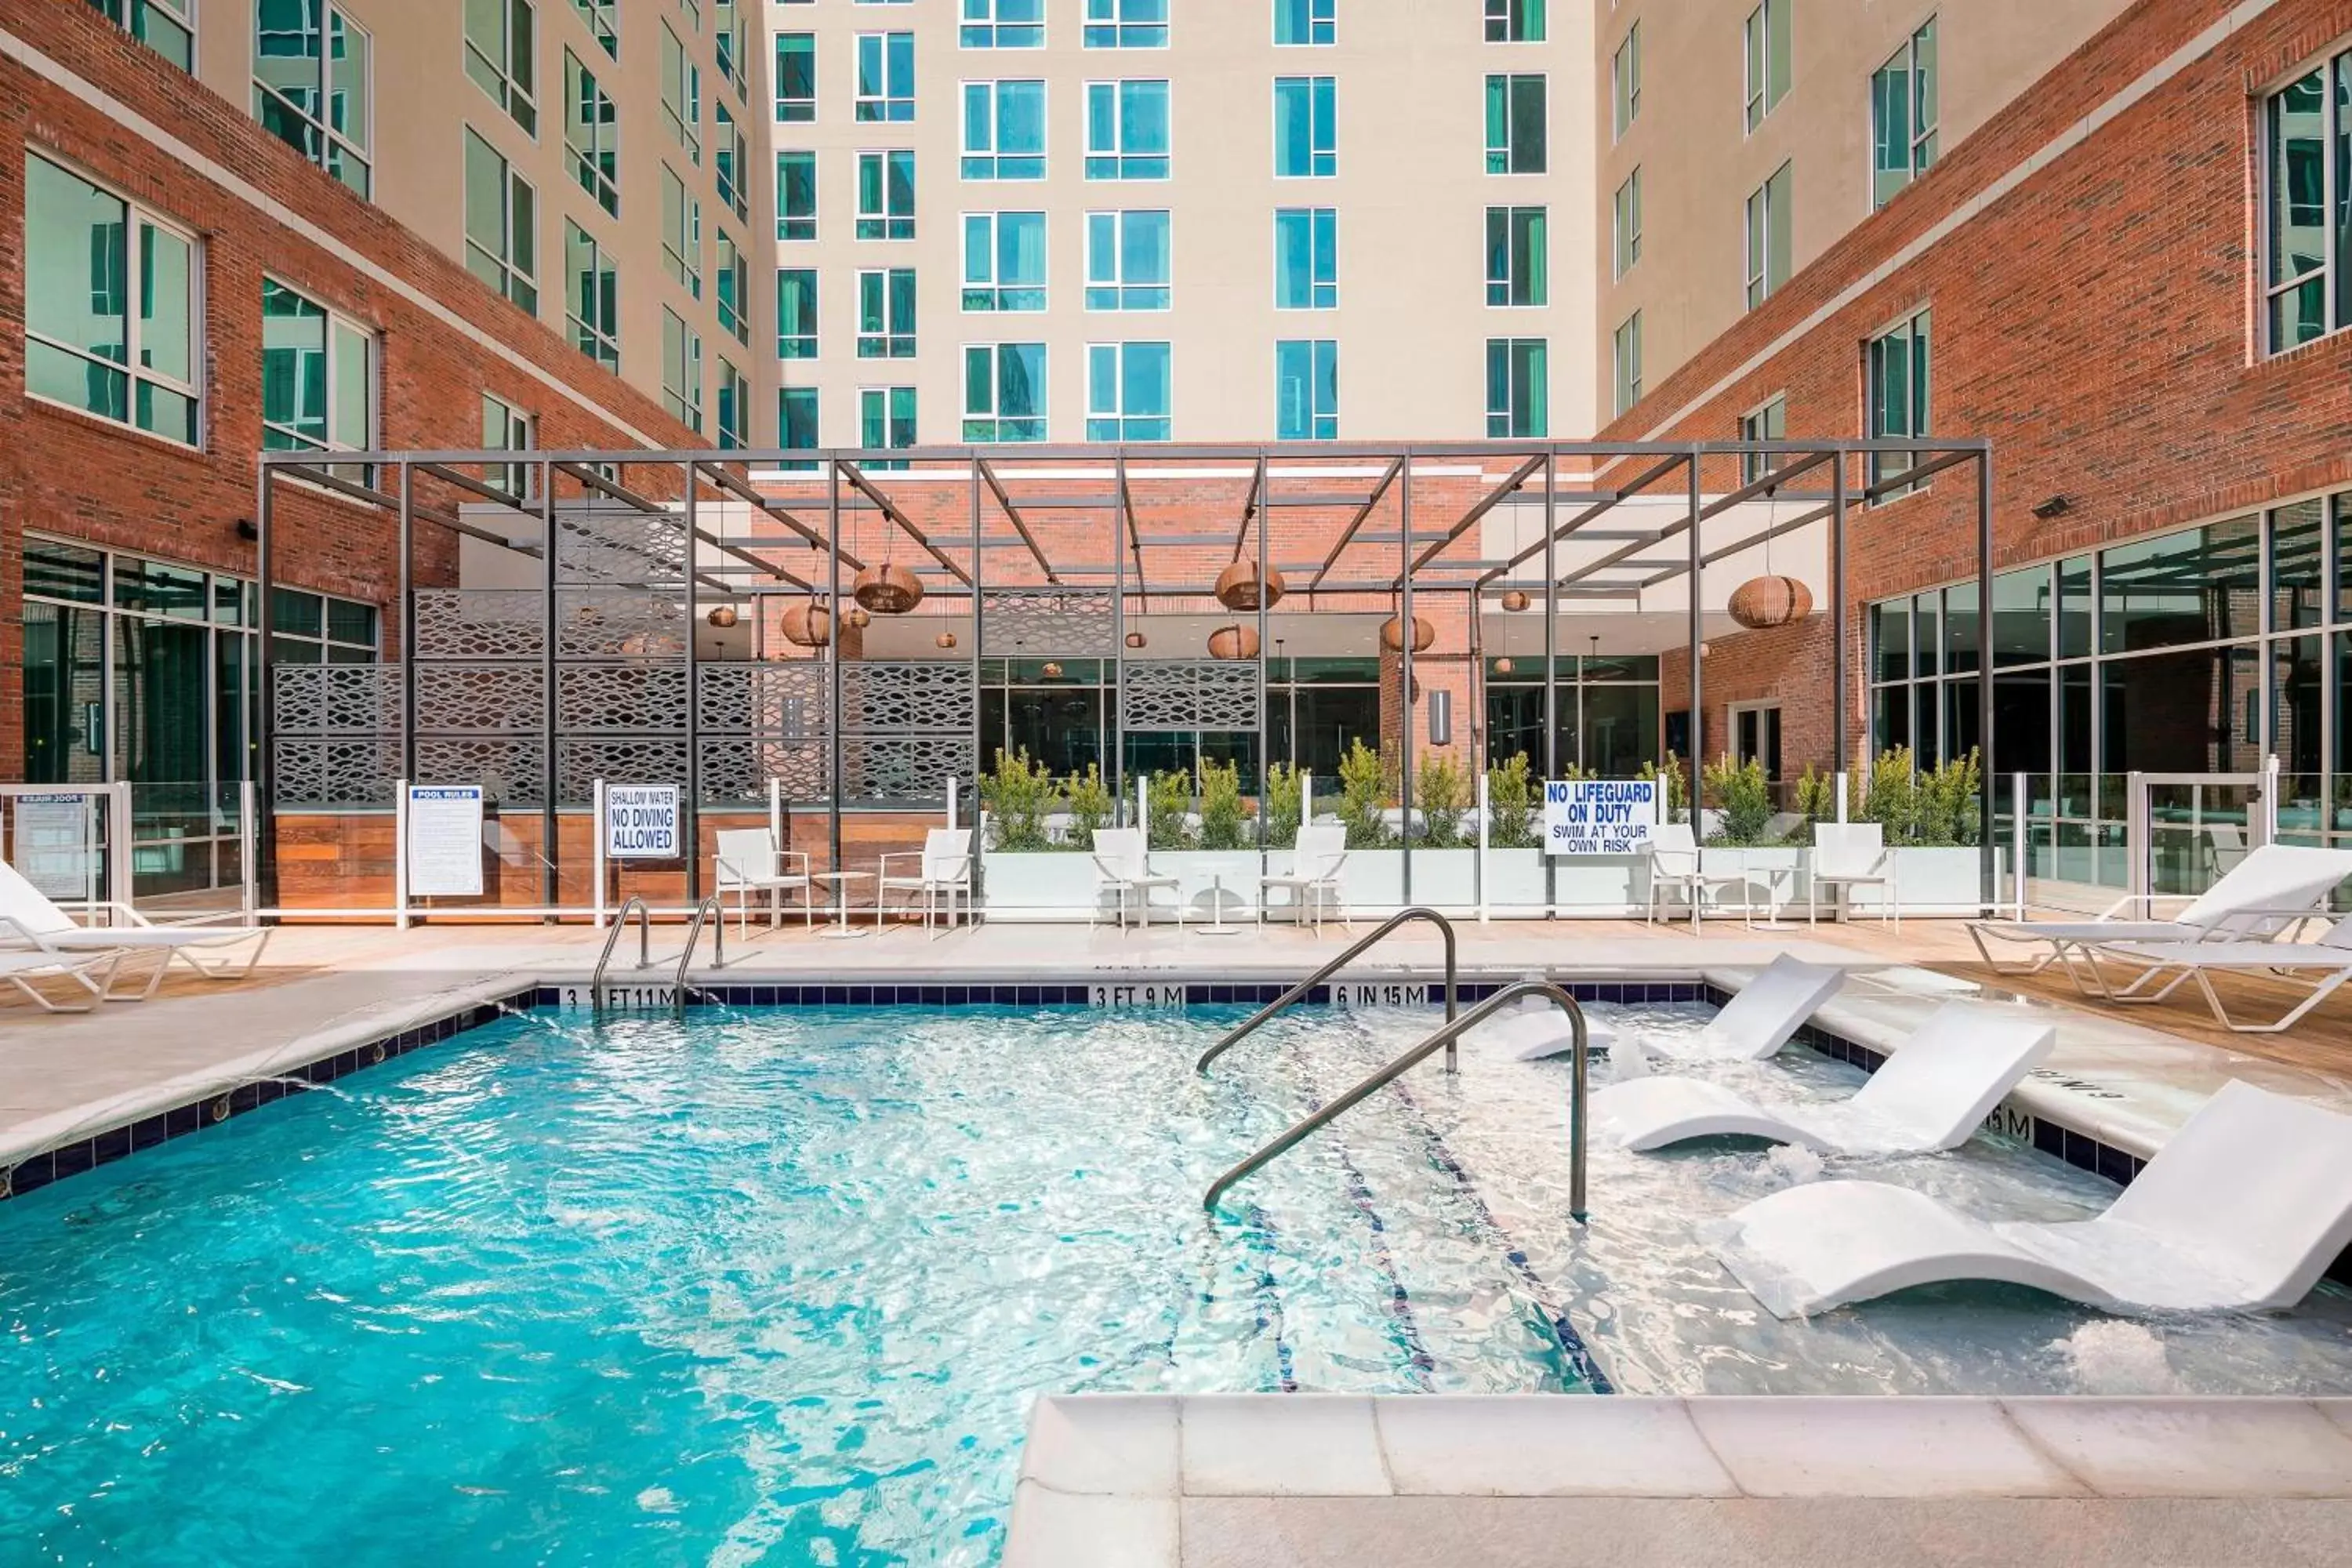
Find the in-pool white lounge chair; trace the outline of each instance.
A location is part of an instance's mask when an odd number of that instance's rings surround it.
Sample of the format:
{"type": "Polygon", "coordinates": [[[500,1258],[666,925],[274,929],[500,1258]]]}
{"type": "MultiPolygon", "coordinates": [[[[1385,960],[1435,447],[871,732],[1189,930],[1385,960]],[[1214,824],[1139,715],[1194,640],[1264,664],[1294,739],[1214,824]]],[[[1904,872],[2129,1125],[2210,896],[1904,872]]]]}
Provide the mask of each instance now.
{"type": "Polygon", "coordinates": [[[0,952],[0,982],[5,982],[44,1011],[55,1013],[89,1012],[107,997],[116,969],[124,954],[120,948],[76,955],[62,955],[20,952],[0,952]],[[62,982],[62,1001],[43,988],[41,982],[62,982]]]}
{"type": "Polygon", "coordinates": [[[2182,977],[2194,980],[2218,1023],[2237,1033],[2274,1034],[2291,1027],[2352,977],[2352,917],[2347,917],[2312,943],[2275,942],[2227,942],[2102,943],[2084,948],[2084,961],[2095,971],[2104,962],[2137,965],[2147,971],[2122,991],[2111,992],[2119,1000],[2157,1000],[2176,988],[2182,977]],[[2210,981],[2215,973],[2261,973],[2309,987],[2306,994],[2281,1017],[2267,1023],[2239,1023],[2231,1017],[2210,981]],[[2152,994],[2131,994],[2162,972],[2179,970],[2175,980],[2152,994]]]}
{"type": "Polygon", "coordinates": [[[1738,1134],[1804,1146],[1824,1153],[1864,1154],[1915,1153],[1946,1150],[1958,1146],[2054,1046],[2055,1026],[2011,1009],[1953,1002],[1941,1007],[1848,1100],[1832,1103],[1761,1104],[1717,1083],[1685,1077],[1650,1077],[1612,1084],[1594,1092],[1590,1104],[1596,1131],[1635,1152],[1646,1152],[1696,1138],[1738,1134]]]}
{"type": "Polygon", "coordinates": [[[969,915],[971,864],[971,832],[968,829],[928,829],[921,851],[887,853],[879,858],[879,898],[886,900],[892,891],[901,894],[901,913],[910,912],[918,897],[921,901],[924,929],[929,930],[943,903],[946,927],[953,928],[957,922],[960,899],[969,915]],[[889,862],[915,862],[911,869],[892,875],[889,862]]]}
{"type": "MultiPolygon", "coordinates": [[[[1475,1035],[1483,1046],[1515,1059],[1528,1062],[1568,1054],[1574,1047],[1573,1030],[1565,1014],[1547,996],[1528,996],[1478,1027],[1475,1035]]],[[[1616,1043],[1616,1031],[1609,1022],[1586,1012],[1586,1049],[1607,1051],[1616,1043]]],[[[1542,973],[1529,973],[1521,978],[1535,980],[1547,978],[1542,973]]]]}
{"type": "Polygon", "coordinates": [[[1663,1056],[1698,1060],[1764,1059],[1777,1053],[1843,983],[1844,972],[1837,967],[1809,963],[1784,953],[1735,994],[1695,1038],[1645,1037],[1643,1044],[1663,1056]]]}
{"type": "Polygon", "coordinates": [[[2032,974],[2055,963],[2063,963],[2080,989],[2113,1000],[2138,999],[2139,989],[2156,972],[2120,992],[2110,990],[2093,966],[2075,961],[2083,947],[2103,942],[2268,942],[2323,915],[2328,896],[2352,874],[2352,850],[2274,845],[2261,845],[2171,919],[2118,918],[2142,898],[2126,899],[2098,920],[2077,921],[1969,921],[1969,931],[1987,965],[1997,973],[2032,974]],[[2027,965],[2004,967],[1993,956],[1988,942],[2045,947],[2048,951],[2027,965]]]}
{"type": "Polygon", "coordinates": [[[1176,921],[1181,928],[1183,916],[1180,880],[1176,876],[1152,874],[1149,868],[1149,855],[1145,831],[1139,828],[1094,829],[1091,858],[1099,876],[1098,890],[1115,894],[1118,920],[1124,930],[1131,900],[1143,924],[1149,925],[1151,892],[1164,888],[1175,896],[1176,921]]]}
{"type": "Polygon", "coordinates": [[[143,987],[134,994],[117,993],[109,980],[108,1000],[144,1000],[154,993],[173,958],[184,962],[205,978],[219,981],[238,981],[252,973],[275,928],[247,926],[158,925],[131,907],[109,902],[96,906],[108,910],[115,923],[103,928],[80,927],[9,865],[0,861],[0,946],[18,950],[28,948],[53,954],[87,954],[115,949],[159,954],[143,987]]]}
{"type": "Polygon", "coordinates": [[[1306,825],[1298,827],[1290,873],[1260,877],[1262,915],[1265,905],[1265,895],[1278,889],[1286,892],[1293,920],[1319,931],[1327,913],[1335,910],[1342,925],[1349,925],[1341,872],[1348,856],[1345,825],[1306,825]]]}
{"type": "Polygon", "coordinates": [[[2087,1221],[1979,1223],[1908,1188],[1871,1182],[1824,1182],[1779,1191],[1728,1215],[1715,1255],[1769,1310],[1783,1318],[1809,1315],[1915,1286],[1961,1280],[2008,1282],[2039,1289],[2095,1306],[2186,1310],[2276,1310],[2299,1302],[2352,1239],[2352,1117],[2232,1080],[2196,1112],[2105,1213],[2087,1221]]]}

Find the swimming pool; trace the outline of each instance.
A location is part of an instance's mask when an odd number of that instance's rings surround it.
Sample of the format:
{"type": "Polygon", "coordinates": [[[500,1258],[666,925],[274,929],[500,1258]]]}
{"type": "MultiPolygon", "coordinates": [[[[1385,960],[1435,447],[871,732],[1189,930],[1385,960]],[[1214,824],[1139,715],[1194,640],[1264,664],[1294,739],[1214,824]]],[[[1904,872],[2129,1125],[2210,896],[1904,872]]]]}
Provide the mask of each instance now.
{"type": "MultiPolygon", "coordinates": [[[[1565,1218],[1566,1066],[1507,1062],[1471,1043],[1457,1079],[1428,1068],[1237,1191],[1233,1218],[1212,1230],[1197,1208],[1206,1181],[1297,1113],[1428,1028],[1429,1012],[1293,1014],[1196,1081],[1190,1060],[1240,1009],[1118,1016],[1073,1008],[698,1009],[688,1019],[521,1016],[0,1205],[0,1538],[58,1562],[160,1558],[257,1564],[507,1557],[550,1562],[988,1563],[1000,1547],[1027,1404],[1034,1393],[1128,1390],[1590,1391],[1598,1375],[1633,1391],[1990,1391],[2144,1384],[2247,1393],[2340,1388],[2352,1374],[2352,1309],[2334,1291],[2284,1319],[2115,1322],[2026,1292],[1935,1291],[1806,1324],[1771,1320],[1697,1247],[1692,1226],[1807,1170],[1802,1161],[1725,1145],[1664,1161],[1595,1150],[1590,1234],[1565,1218]]],[[[2114,1189],[2056,1163],[1980,1140],[1958,1155],[1873,1168],[1970,1206],[2057,1216],[2099,1207],[2114,1189]]],[[[1856,1070],[1792,1052],[1786,1065],[1736,1069],[1826,1090],[1858,1080],[1856,1070]]],[[[1703,1007],[1632,1008],[1658,1029],[1696,1028],[1703,1007]]]]}

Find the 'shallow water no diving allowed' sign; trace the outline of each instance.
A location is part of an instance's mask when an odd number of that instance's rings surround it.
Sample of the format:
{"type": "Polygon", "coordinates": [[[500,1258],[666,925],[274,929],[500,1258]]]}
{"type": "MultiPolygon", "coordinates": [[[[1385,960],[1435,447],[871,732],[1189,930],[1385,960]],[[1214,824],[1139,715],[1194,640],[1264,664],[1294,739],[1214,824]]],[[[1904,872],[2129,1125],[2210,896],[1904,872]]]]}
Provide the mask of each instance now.
{"type": "Polygon", "coordinates": [[[1576,780],[1546,782],[1544,820],[1546,851],[1552,856],[1641,854],[1657,820],[1657,783],[1654,780],[1576,780]]]}
{"type": "Polygon", "coordinates": [[[607,784],[604,793],[604,847],[608,859],[667,859],[680,857],[680,788],[675,784],[633,785],[607,784]]]}

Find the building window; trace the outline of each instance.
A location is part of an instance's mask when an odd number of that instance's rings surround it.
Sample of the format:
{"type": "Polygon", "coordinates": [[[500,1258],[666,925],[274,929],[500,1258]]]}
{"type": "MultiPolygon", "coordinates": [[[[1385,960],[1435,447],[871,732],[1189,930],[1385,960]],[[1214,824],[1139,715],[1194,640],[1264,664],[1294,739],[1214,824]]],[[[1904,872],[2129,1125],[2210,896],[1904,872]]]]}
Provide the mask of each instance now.
{"type": "Polygon", "coordinates": [[[777,201],[777,239],[791,241],[815,240],[818,227],[816,155],[813,151],[789,151],[777,153],[776,195],[777,201]]]}
{"type": "Polygon", "coordinates": [[[733,211],[740,221],[748,221],[749,206],[748,142],[724,102],[715,105],[715,179],[719,198],[733,211]]]}
{"type": "Polygon", "coordinates": [[[1169,0],[1086,0],[1084,46],[1090,48],[1164,47],[1168,42],[1169,0]]]}
{"type": "Polygon", "coordinates": [[[734,88],[740,100],[747,96],[749,55],[748,21],[739,15],[736,0],[714,0],[714,58],[719,73],[734,88]]]}
{"type": "Polygon", "coordinates": [[[1044,440],[1046,433],[1046,349],[1042,342],[970,345],[965,350],[963,440],[973,443],[1044,440]]]}
{"type": "Polygon", "coordinates": [[[1276,308],[1294,310],[1335,308],[1337,304],[1337,269],[1336,208],[1293,208],[1277,210],[1276,216],[1276,308]]]}
{"type": "MultiPolygon", "coordinates": [[[[779,389],[779,446],[785,451],[814,452],[820,448],[818,389],[808,386],[779,389]]],[[[817,466],[814,460],[793,460],[779,465],[786,470],[814,470],[817,466]]]]}
{"type": "Polygon", "coordinates": [[[663,312],[663,350],[662,385],[664,405],[672,416],[698,434],[703,431],[703,349],[700,338],[683,320],[665,306],[663,312]]]}
{"type": "MultiPolygon", "coordinates": [[[[1777,442],[1786,439],[1786,396],[1780,394],[1760,407],[1740,417],[1738,424],[1738,439],[1743,442],[1777,442]]],[[[1787,460],[1785,454],[1743,454],[1741,460],[1742,482],[1750,484],[1764,474],[1783,466],[1787,460]]]]}
{"type": "MultiPolygon", "coordinates": [[[[375,340],[373,333],[275,280],[265,277],[262,290],[263,340],[262,369],[263,447],[268,451],[367,450],[373,443],[376,401],[375,340]]],[[[363,468],[336,470],[365,483],[363,468]]]]}
{"type": "Polygon", "coordinates": [[[1332,440],[1338,437],[1337,341],[1328,340],[1282,340],[1276,344],[1278,440],[1332,440]]]}
{"type": "Polygon", "coordinates": [[[2344,255],[2346,231],[2352,228],[2352,54],[2344,54],[2272,95],[2264,106],[2265,163],[2263,230],[2266,351],[2276,354],[2352,323],[2352,258],[2344,255]]]}
{"type": "Polygon", "coordinates": [[[1485,0],[1485,39],[1490,42],[1542,42],[1546,37],[1546,17],[1545,0],[1485,0]]]}
{"type": "Polygon", "coordinates": [[[1489,74],[1486,79],[1486,172],[1491,174],[1542,174],[1547,168],[1546,78],[1540,74],[1489,74]]]}
{"type": "Polygon", "coordinates": [[[27,157],[25,204],[26,391],[30,395],[190,445],[198,442],[198,253],[194,238],[42,158],[27,157]]]}
{"type": "Polygon", "coordinates": [[[967,214],[963,220],[963,265],[962,310],[969,311],[1037,311],[1046,308],[1046,216],[1042,211],[967,214]]]}
{"type": "Polygon", "coordinates": [[[465,180],[465,220],[467,268],[499,293],[533,314],[537,306],[535,248],[535,192],[494,148],[468,127],[466,135],[465,180]]]}
{"type": "Polygon", "coordinates": [[[718,361],[717,377],[716,442],[720,449],[740,449],[748,445],[748,420],[751,388],[749,383],[722,355],[718,361]]]}
{"type": "Polygon", "coordinates": [[[593,237],[575,223],[567,222],[566,266],[567,322],[575,347],[605,368],[617,373],[620,364],[616,269],[612,258],[600,248],[593,237]]]}
{"type": "Polygon", "coordinates": [[[1095,211],[1087,215],[1086,248],[1087,285],[1084,307],[1090,310],[1163,310],[1171,304],[1171,215],[1167,210],[1095,211]]]}
{"type": "Polygon", "coordinates": [[[564,54],[566,82],[565,147],[575,178],[609,215],[618,216],[617,156],[619,139],[616,104],[569,47],[564,54]]]}
{"type": "Polygon", "coordinates": [[[811,33],[779,33],[776,41],[775,79],[775,118],[778,122],[810,122],[815,121],[817,110],[815,38],[811,33]]]}
{"type": "Polygon", "coordinates": [[[1171,437],[1171,344],[1163,342],[1097,344],[1088,346],[1088,409],[1087,435],[1089,441],[1164,441],[1171,437]]]}
{"type": "Polygon", "coordinates": [[[1336,174],[1336,84],[1334,77],[1283,77],[1275,79],[1276,174],[1279,177],[1323,177],[1336,174]]]}
{"type": "Polygon", "coordinates": [[[748,346],[750,335],[749,258],[722,227],[716,235],[716,303],[718,317],[723,330],[748,346]]]}
{"type": "Polygon", "coordinates": [[[913,268],[865,269],[857,272],[858,329],[856,350],[858,358],[913,358],[916,353],[916,275],[913,268]]]}
{"type": "MultiPolygon", "coordinates": [[[[1930,311],[1924,310],[1868,343],[1866,361],[1868,436],[1874,439],[1925,437],[1928,433],[1930,404],[1930,311]]],[[[1916,465],[1917,454],[1899,451],[1871,454],[1868,475],[1873,485],[1916,465]]],[[[1885,500],[1910,491],[1906,485],[1875,499],[1885,500]]]]}
{"type": "Polygon", "coordinates": [[[1538,307],[1548,304],[1547,208],[1540,206],[1491,206],[1486,209],[1487,274],[1486,302],[1489,306],[1538,307]]]}
{"type": "Polygon", "coordinates": [[[1873,77],[1871,92],[1874,157],[1873,203],[1875,210],[1931,167],[1937,154],[1938,108],[1936,19],[1931,16],[1873,77]]]}
{"type": "Polygon", "coordinates": [[[614,16],[618,0],[572,0],[575,11],[596,41],[613,59],[618,58],[618,37],[614,16]]]}
{"type": "Polygon", "coordinates": [[[859,394],[860,424],[859,443],[866,450],[896,450],[912,448],[917,443],[917,389],[911,386],[864,387],[859,394]]]}
{"type": "MultiPolygon", "coordinates": [[[[487,392],[482,396],[482,447],[485,451],[526,451],[533,448],[533,421],[526,412],[487,392]]],[[[520,501],[533,495],[532,479],[537,466],[527,461],[486,468],[483,479],[520,501]]]]}
{"type": "Polygon", "coordinates": [[[1612,335],[1614,415],[1621,417],[1632,410],[1643,397],[1642,323],[1641,312],[1636,310],[1616,328],[1612,335]]]}
{"type": "Polygon", "coordinates": [[[1043,47],[1045,39],[1045,0],[962,0],[962,19],[959,42],[966,48],[1024,48],[1043,47]]]}
{"type": "Polygon", "coordinates": [[[467,0],[464,14],[465,64],[467,75],[526,132],[536,136],[535,69],[535,16],[530,0],[467,0]]]}
{"type": "Polygon", "coordinates": [[[698,67],[688,58],[683,46],[666,23],[662,26],[661,100],[663,117],[676,142],[686,150],[690,162],[698,166],[701,161],[701,148],[698,67]]]}
{"type": "Polygon", "coordinates": [[[1612,140],[1622,140],[1638,116],[1641,99],[1641,44],[1639,19],[1635,20],[1612,57],[1612,140]]]}
{"type": "Polygon", "coordinates": [[[1638,166],[1617,189],[1612,201],[1612,256],[1613,276],[1622,279],[1640,260],[1642,252],[1642,174],[1638,166]]]}
{"type": "Polygon", "coordinates": [[[1491,339],[1487,343],[1486,435],[1492,438],[1548,437],[1548,343],[1543,339],[1491,339]]]}
{"type": "Polygon", "coordinates": [[[191,0],[89,0],[94,7],[179,68],[189,71],[193,66],[193,34],[190,14],[191,0]]]}
{"type": "Polygon", "coordinates": [[[1791,244],[1790,163],[1784,163],[1746,201],[1746,295],[1748,309],[1754,309],[1786,282],[1790,271],[1791,244]]]}
{"type": "Polygon", "coordinates": [[[1323,46],[1336,43],[1336,15],[1338,0],[1275,0],[1275,43],[1278,46],[1323,46]]]}
{"type": "Polygon", "coordinates": [[[1136,79],[1090,82],[1086,85],[1087,132],[1085,172],[1088,180],[1167,179],[1170,172],[1169,83],[1165,80],[1136,79]]]}
{"type": "Polygon", "coordinates": [[[854,236],[858,239],[912,239],[916,234],[915,153],[909,150],[860,153],[857,157],[857,205],[854,236]]]}
{"type": "Polygon", "coordinates": [[[701,298],[701,222],[698,198],[688,193],[680,179],[665,164],[662,169],[662,243],[667,273],[696,300],[701,298]]]}
{"type": "Polygon", "coordinates": [[[778,268],[776,275],[776,310],[779,359],[817,359],[819,353],[818,299],[818,273],[814,268],[778,268]]]}
{"type": "Polygon", "coordinates": [[[914,36],[911,32],[860,33],[856,39],[855,118],[861,122],[903,122],[914,120],[914,36]]]}
{"type": "Polygon", "coordinates": [[[1039,79],[965,82],[963,86],[961,174],[966,180],[1042,180],[1045,173],[1045,83],[1039,79]]]}
{"type": "Polygon", "coordinates": [[[329,0],[257,0],[254,85],[255,115],[265,129],[363,197],[371,194],[372,44],[369,35],[329,0]]]}
{"type": "Polygon", "coordinates": [[[1745,125],[1751,134],[1788,92],[1791,70],[1790,0],[1763,0],[1746,18],[1743,29],[1745,58],[1745,125]]]}

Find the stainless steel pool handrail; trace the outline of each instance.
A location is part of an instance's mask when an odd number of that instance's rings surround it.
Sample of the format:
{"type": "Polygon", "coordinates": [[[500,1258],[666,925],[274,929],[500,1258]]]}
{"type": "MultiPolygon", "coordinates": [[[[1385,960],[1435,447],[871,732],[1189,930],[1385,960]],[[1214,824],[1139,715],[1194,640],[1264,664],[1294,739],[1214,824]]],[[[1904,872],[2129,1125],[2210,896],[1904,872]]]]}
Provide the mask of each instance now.
{"type": "Polygon", "coordinates": [[[705,897],[696,908],[677,964],[675,978],[675,1005],[681,1016],[685,1006],[688,973],[707,919],[715,915],[713,970],[724,969],[724,917],[719,897],[715,894],[705,897]]]}
{"type": "Polygon", "coordinates": [[[1589,1088],[1588,1026],[1580,1005],[1567,991],[1551,982],[1522,981],[1507,985],[1475,1006],[1466,1016],[1450,1021],[1334,1100],[1307,1116],[1225,1173],[1207,1189],[1202,1206],[1213,1215],[1219,1200],[1232,1186],[1274,1161],[1424,1059],[1441,1046],[1450,1047],[1459,1036],[1497,1012],[1506,1004],[1528,995],[1547,995],[1567,1013],[1572,1031],[1570,1214],[1578,1224],[1586,1222],[1587,1106],[1589,1088]]]}
{"type": "Polygon", "coordinates": [[[648,905],[641,896],[630,895],[619,908],[592,975],[592,1008],[600,1010],[603,1005],[606,971],[633,908],[639,919],[640,955],[636,968],[641,971],[650,967],[650,912],[648,905]]]}
{"type": "MultiPolygon", "coordinates": [[[[1425,921],[1439,926],[1444,940],[1446,1017],[1450,1023],[1456,1016],[1457,942],[1453,922],[1433,909],[1416,906],[1400,911],[1213,1045],[1197,1059],[1195,1072],[1204,1077],[1212,1061],[1304,996],[1313,986],[1324,981],[1401,926],[1410,921],[1425,921]]],[[[1456,1056],[1449,1039],[1447,1070],[1455,1068],[1456,1056]]]]}

